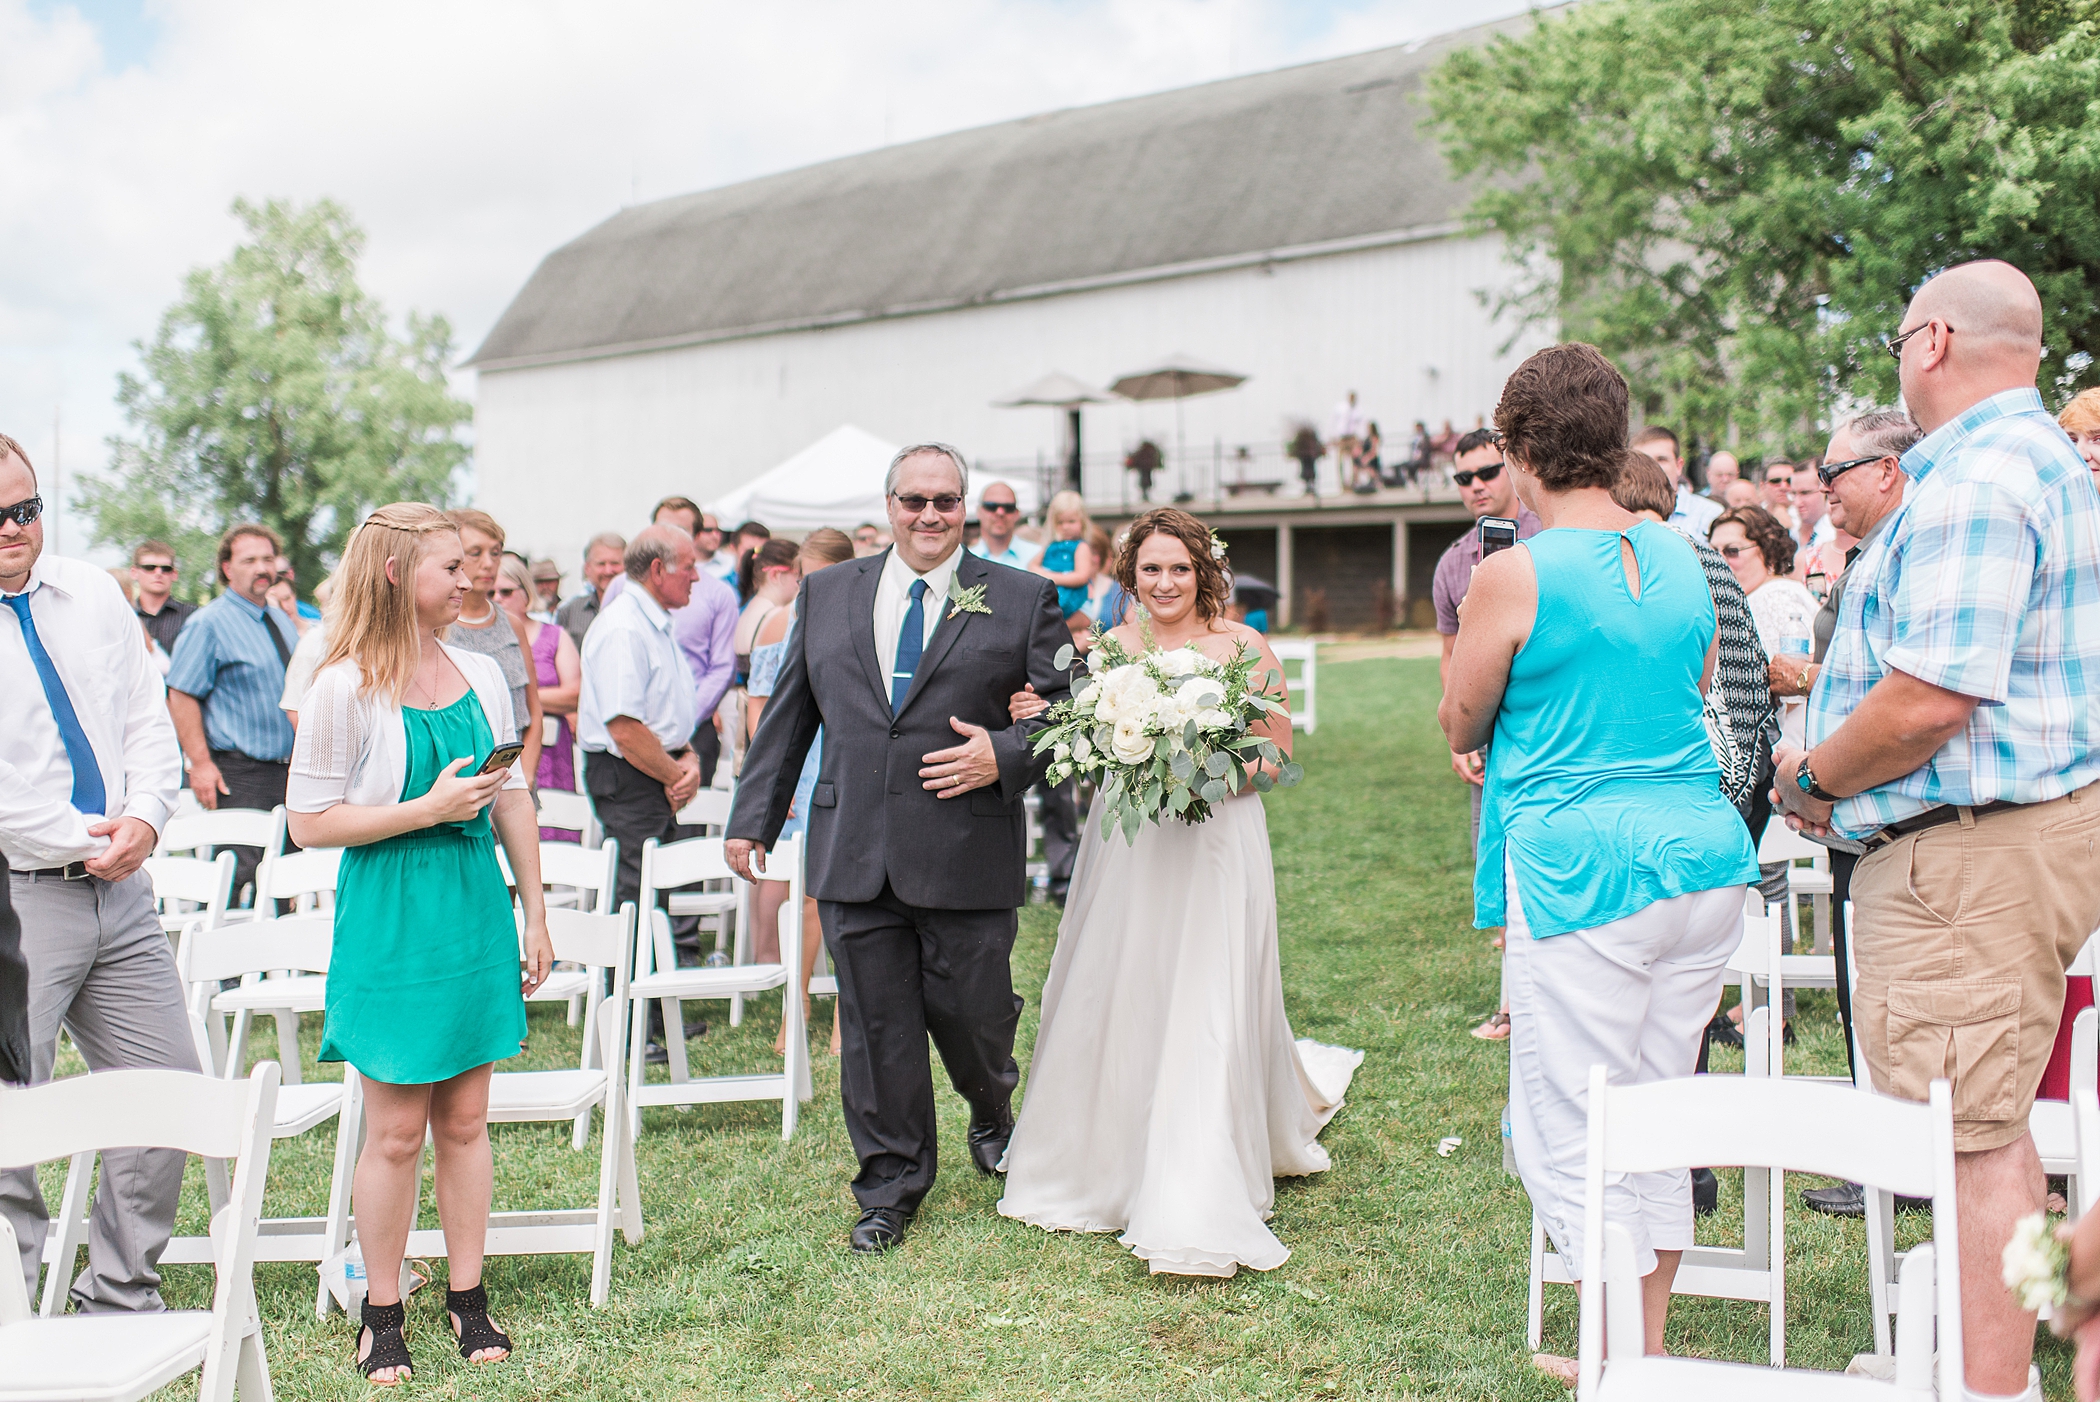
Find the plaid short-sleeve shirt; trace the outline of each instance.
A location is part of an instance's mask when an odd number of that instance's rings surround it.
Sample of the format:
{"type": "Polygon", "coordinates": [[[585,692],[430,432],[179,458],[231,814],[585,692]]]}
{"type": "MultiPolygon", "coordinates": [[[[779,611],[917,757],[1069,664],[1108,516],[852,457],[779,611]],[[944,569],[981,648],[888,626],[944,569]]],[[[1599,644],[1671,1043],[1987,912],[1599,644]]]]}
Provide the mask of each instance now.
{"type": "Polygon", "coordinates": [[[1808,736],[1811,747],[1829,738],[1891,669],[1979,701],[1966,726],[1916,771],[1836,804],[1836,828],[1855,837],[1942,804],[2033,803],[2060,797],[2100,778],[2100,735],[2089,698],[2100,677],[2100,497],[2091,474],[2032,388],[1993,395],[1920,441],[1900,461],[1910,480],[1906,498],[1849,570],[1834,634],[1809,705],[1808,736]]]}

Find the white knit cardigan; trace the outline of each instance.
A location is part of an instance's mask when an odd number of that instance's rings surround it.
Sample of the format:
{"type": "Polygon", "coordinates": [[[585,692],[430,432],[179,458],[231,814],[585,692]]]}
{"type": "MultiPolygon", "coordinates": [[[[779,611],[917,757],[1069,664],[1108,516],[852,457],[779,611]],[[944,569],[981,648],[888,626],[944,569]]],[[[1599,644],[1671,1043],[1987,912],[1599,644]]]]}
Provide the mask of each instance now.
{"type": "MultiPolygon", "coordinates": [[[[405,781],[407,757],[405,725],[400,708],[385,697],[362,692],[357,663],[345,660],[318,672],[299,709],[297,734],[285,802],[291,812],[318,813],[340,803],[362,806],[385,806],[399,802],[405,781]]],[[[483,709],[496,745],[514,742],[518,736],[508,688],[498,662],[487,656],[440,644],[471,685],[483,709]]],[[[514,763],[504,790],[528,787],[519,765],[514,763]]]]}

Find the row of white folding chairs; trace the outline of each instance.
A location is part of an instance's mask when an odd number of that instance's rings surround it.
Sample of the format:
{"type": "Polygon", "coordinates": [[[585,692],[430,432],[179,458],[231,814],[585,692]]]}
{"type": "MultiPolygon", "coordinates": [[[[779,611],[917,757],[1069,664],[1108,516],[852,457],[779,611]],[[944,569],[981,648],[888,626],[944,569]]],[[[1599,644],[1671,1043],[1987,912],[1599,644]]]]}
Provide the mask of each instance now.
{"type": "MultiPolygon", "coordinates": [[[[595,1064],[561,1071],[498,1072],[490,1079],[490,1123],[575,1123],[599,1108],[604,1131],[597,1200],[591,1208],[491,1213],[487,1249],[490,1255],[586,1252],[593,1256],[591,1301],[600,1306],[608,1297],[613,1233],[639,1244],[643,1229],[632,1142],[632,1121],[626,1110],[621,1019],[605,1016],[589,1029],[598,1044],[595,1064]]],[[[317,1010],[323,1002],[333,939],[332,914],[315,912],[208,930],[200,919],[184,931],[178,956],[200,1060],[221,1078],[238,1079],[241,1047],[217,1031],[225,1014],[265,1004],[317,1010]],[[219,988],[231,977],[244,979],[234,990],[219,988]]],[[[333,1121],[337,1129],[328,1208],[324,1215],[261,1219],[259,1260],[323,1262],[348,1245],[354,1228],[349,1185],[363,1131],[361,1083],[354,1068],[343,1066],[344,1080],[287,1087],[274,1106],[272,1137],[291,1138],[333,1121]]],[[[556,909],[547,914],[556,956],[609,983],[613,1008],[624,1008],[635,921],[631,903],[617,914],[556,909]]],[[[60,1212],[46,1245],[43,1313],[53,1317],[61,1310],[75,1255],[86,1240],[93,1160],[85,1153],[71,1163],[60,1212]]],[[[176,1263],[212,1259],[209,1239],[176,1237],[162,1259],[176,1263]]],[[[410,1255],[444,1255],[442,1229],[411,1232],[410,1255]]],[[[223,1170],[207,1160],[207,1182],[215,1210],[225,1200],[223,1170]]],[[[326,1314],[333,1297],[317,1286],[316,1312],[326,1314]]]]}
{"type": "Polygon", "coordinates": [[[147,1397],[189,1372],[202,1369],[199,1397],[207,1402],[265,1402],[272,1396],[268,1364],[253,1288],[253,1268],[279,1088],[278,1067],[265,1061],[244,1080],[230,1084],[206,1075],[166,1070],[118,1070],[73,1077],[26,1089],[0,1088],[0,1167],[25,1167],[61,1159],[91,1162],[102,1149],[128,1147],[173,1148],[234,1167],[225,1191],[215,1198],[209,1249],[202,1257],[216,1272],[210,1310],[33,1316],[23,1277],[13,1267],[19,1246],[10,1222],[0,1220],[0,1394],[16,1398],[92,1398],[120,1402],[147,1397]]]}

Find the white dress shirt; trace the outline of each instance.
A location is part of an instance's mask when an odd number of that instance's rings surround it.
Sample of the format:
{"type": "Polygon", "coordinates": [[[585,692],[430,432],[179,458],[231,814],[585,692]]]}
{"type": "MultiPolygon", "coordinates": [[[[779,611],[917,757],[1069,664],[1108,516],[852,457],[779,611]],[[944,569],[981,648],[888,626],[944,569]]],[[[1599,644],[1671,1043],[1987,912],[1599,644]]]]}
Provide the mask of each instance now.
{"type": "MultiPolygon", "coordinates": [[[[37,635],[49,654],[100,766],[109,815],[140,818],[158,832],[164,827],[182,783],[181,757],[162,682],[136,615],[113,579],[94,565],[46,554],[32,568],[28,591],[37,635]]],[[[109,847],[109,838],[89,836],[87,827],[106,815],[83,815],[72,807],[73,769],[12,606],[0,609],[0,769],[0,851],[14,870],[47,868],[96,857],[109,847]]]]}
{"type": "Polygon", "coordinates": [[[949,606],[945,603],[962,552],[959,547],[940,563],[922,575],[910,569],[893,546],[883,568],[873,603],[873,626],[876,649],[883,675],[893,681],[902,627],[910,604],[910,590],[913,580],[924,579],[928,585],[924,599],[922,644],[930,639],[949,606]]]}
{"type": "Polygon", "coordinates": [[[622,755],[607,726],[609,720],[623,716],[642,722],[671,753],[689,746],[697,721],[694,683],[688,664],[672,631],[670,615],[644,587],[634,585],[604,606],[587,634],[582,652],[577,731],[584,749],[622,755]]]}

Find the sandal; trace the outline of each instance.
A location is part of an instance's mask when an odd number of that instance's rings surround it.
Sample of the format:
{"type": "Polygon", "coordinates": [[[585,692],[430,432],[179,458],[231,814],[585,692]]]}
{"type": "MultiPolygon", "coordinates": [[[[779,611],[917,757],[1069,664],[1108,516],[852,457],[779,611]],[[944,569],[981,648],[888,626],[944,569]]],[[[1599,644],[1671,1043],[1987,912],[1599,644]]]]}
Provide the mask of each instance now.
{"type": "Polygon", "coordinates": [[[1492,1041],[1502,1041],[1509,1037],[1511,1028],[1510,1015],[1507,1011],[1498,1011],[1485,1022],[1471,1030],[1471,1035],[1478,1039],[1492,1041]]]}
{"type": "Polygon", "coordinates": [[[446,1290],[446,1308],[453,1321],[460,1355],[469,1362],[492,1363],[508,1358],[513,1347],[511,1337],[496,1326],[490,1318],[485,1284],[479,1284],[464,1291],[446,1290]],[[490,1349],[503,1349],[503,1357],[475,1360],[474,1353],[490,1349]]]}
{"type": "Polygon", "coordinates": [[[367,1333],[371,1339],[369,1351],[361,1358],[357,1357],[357,1344],[353,1344],[353,1360],[372,1385],[383,1387],[398,1386],[408,1381],[414,1365],[404,1337],[405,1307],[400,1301],[390,1305],[378,1305],[367,1299],[362,1304],[359,1344],[367,1333]],[[373,1380],[372,1373],[385,1368],[398,1370],[393,1380],[373,1380]]]}

